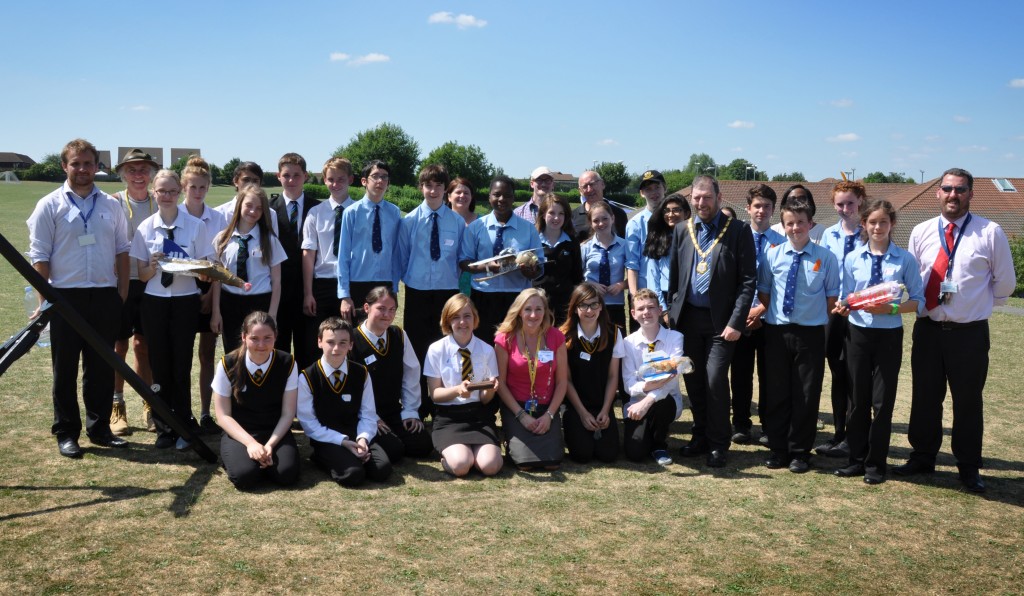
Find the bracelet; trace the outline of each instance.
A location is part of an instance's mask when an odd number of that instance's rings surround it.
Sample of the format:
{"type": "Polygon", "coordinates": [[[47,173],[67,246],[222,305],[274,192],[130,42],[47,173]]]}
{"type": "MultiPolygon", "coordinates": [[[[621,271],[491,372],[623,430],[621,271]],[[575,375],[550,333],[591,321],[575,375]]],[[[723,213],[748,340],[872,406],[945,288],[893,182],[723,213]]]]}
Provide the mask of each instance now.
{"type": "Polygon", "coordinates": [[[896,315],[899,314],[900,305],[898,304],[893,304],[892,306],[891,313],[892,315],[896,315]]]}
{"type": "Polygon", "coordinates": [[[516,416],[515,416],[517,420],[520,420],[522,416],[526,414],[526,412],[524,409],[520,409],[516,416]]]}
{"type": "Polygon", "coordinates": [[[550,410],[546,412],[546,413],[553,422],[554,418],[554,417],[551,411],[550,410]]]}

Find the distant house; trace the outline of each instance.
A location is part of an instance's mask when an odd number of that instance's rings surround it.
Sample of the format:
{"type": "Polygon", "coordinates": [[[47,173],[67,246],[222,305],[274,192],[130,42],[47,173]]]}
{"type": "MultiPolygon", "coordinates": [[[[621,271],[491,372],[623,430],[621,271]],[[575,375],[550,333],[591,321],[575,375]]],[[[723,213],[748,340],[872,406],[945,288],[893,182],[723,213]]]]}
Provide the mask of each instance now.
{"type": "Polygon", "coordinates": [[[36,162],[26,155],[10,152],[0,152],[0,170],[15,170],[26,169],[36,163],[36,162]]]}
{"type": "MultiPolygon", "coordinates": [[[[973,187],[973,196],[971,200],[970,211],[1000,224],[1007,236],[1024,236],[1024,178],[999,178],[975,177],[973,187]]],[[[897,244],[905,247],[913,227],[922,221],[935,217],[940,214],[940,204],[936,194],[942,178],[937,178],[927,182],[906,189],[888,198],[897,210],[897,224],[893,234],[897,244]]]]}

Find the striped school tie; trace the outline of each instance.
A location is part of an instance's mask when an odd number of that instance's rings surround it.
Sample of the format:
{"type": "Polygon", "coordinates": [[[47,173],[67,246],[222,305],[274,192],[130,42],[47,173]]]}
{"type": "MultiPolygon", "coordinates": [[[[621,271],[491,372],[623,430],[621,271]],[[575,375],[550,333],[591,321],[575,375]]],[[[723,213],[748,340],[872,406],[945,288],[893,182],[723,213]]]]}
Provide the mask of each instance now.
{"type": "Polygon", "coordinates": [[[377,350],[383,352],[386,346],[385,338],[384,337],[380,337],[377,342],[376,345],[377,350]]]}
{"type": "Polygon", "coordinates": [[[341,390],[342,384],[342,376],[340,370],[335,370],[331,376],[331,384],[334,391],[337,392],[341,390]]]}
{"type": "Polygon", "coordinates": [[[656,342],[652,342],[647,344],[649,353],[654,352],[656,348],[656,342]]]}
{"type": "Polygon", "coordinates": [[[460,348],[458,351],[461,356],[462,360],[461,377],[463,381],[472,380],[473,376],[473,368],[470,350],[466,348],[460,348]]]}
{"type": "Polygon", "coordinates": [[[262,369],[258,368],[252,375],[253,380],[258,384],[262,382],[264,377],[264,373],[262,369]]]}
{"type": "MultiPolygon", "coordinates": [[[[161,284],[164,288],[171,286],[174,280],[174,274],[166,272],[161,272],[161,284]]],[[[174,232],[175,226],[172,226],[166,229],[166,235],[168,239],[172,242],[175,240],[174,236],[174,232]]]]}

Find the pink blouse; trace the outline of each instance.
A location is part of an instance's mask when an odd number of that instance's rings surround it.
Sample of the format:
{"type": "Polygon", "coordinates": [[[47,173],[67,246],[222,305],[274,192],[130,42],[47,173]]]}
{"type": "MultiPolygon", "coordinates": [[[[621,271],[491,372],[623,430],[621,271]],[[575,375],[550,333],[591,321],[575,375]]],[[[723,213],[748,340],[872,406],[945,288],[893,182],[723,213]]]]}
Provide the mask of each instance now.
{"type": "MultiPolygon", "coordinates": [[[[530,376],[526,355],[520,351],[516,336],[522,333],[510,335],[498,332],[495,336],[494,343],[496,347],[500,347],[506,351],[509,356],[508,361],[506,384],[516,401],[524,404],[530,397],[530,376]]],[[[545,339],[546,346],[541,349],[551,351],[552,355],[550,362],[538,362],[535,386],[535,391],[539,405],[545,405],[551,402],[555,384],[556,359],[557,350],[564,345],[566,341],[564,336],[556,327],[548,328],[545,339]]],[[[530,351],[534,350],[536,346],[531,346],[530,351]]]]}

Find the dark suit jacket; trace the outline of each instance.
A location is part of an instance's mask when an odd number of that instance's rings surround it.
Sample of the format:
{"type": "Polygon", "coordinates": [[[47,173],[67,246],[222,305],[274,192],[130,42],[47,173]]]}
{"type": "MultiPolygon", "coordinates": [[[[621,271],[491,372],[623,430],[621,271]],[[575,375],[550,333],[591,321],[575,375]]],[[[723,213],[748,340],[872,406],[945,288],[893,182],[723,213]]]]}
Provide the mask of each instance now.
{"type": "MultiPolygon", "coordinates": [[[[286,201],[282,195],[274,194],[270,201],[270,207],[278,213],[279,239],[287,255],[287,259],[282,265],[282,281],[288,279],[290,283],[299,283],[301,288],[301,276],[302,272],[301,259],[302,226],[310,210],[321,202],[311,197],[304,197],[302,212],[299,219],[297,235],[290,225],[286,201]]],[[[282,284],[282,288],[287,288],[287,284],[282,284]]]]}
{"type": "MultiPolygon", "coordinates": [[[[576,232],[576,241],[580,244],[588,239],[591,233],[591,228],[587,216],[585,205],[582,202],[571,214],[572,221],[576,232]]],[[[628,217],[624,210],[614,205],[609,204],[614,215],[616,233],[620,238],[625,238],[626,234],[625,230],[628,217]]]]}
{"type": "MultiPolygon", "coordinates": [[[[716,333],[720,333],[728,326],[743,332],[756,288],[756,265],[752,233],[745,222],[734,219],[722,239],[714,246],[710,259],[711,275],[709,290],[711,318],[716,333]]],[[[675,226],[671,250],[669,292],[671,301],[670,316],[673,328],[677,327],[683,309],[687,307],[686,296],[696,253],[688,229],[688,222],[684,221],[675,226]]],[[[725,215],[719,220],[724,225],[725,215]]]]}

